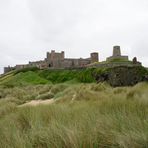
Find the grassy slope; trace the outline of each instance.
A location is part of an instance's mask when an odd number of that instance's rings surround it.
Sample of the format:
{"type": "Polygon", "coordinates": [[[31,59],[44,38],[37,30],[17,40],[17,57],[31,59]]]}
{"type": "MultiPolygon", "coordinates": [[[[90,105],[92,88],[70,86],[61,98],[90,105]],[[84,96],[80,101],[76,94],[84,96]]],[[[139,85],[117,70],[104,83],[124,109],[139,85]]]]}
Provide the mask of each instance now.
{"type": "Polygon", "coordinates": [[[91,73],[94,72],[100,73],[106,71],[106,69],[98,70],[91,69],[87,70],[66,70],[58,71],[38,70],[36,69],[31,71],[25,70],[17,72],[12,72],[5,76],[0,78],[0,147],[29,148],[68,147],[66,148],[73,147],[75,148],[80,147],[130,147],[148,147],[148,90],[148,83],[140,83],[133,87],[129,87],[113,88],[104,83],[101,84],[89,83],[88,82],[95,82],[91,73]],[[18,105],[22,104],[30,100],[49,99],[53,98],[58,101],[56,104],[43,106],[18,108],[18,105]],[[79,82],[87,82],[83,84],[79,82]]]}
{"type": "MultiPolygon", "coordinates": [[[[110,68],[92,68],[86,69],[68,70],[40,70],[36,68],[28,68],[12,72],[6,75],[7,76],[0,77],[0,85],[2,85],[6,87],[25,86],[29,85],[46,84],[53,83],[51,84],[66,83],[64,82],[71,83],[89,83],[96,82],[94,76],[99,74],[104,73],[111,70],[110,68]]],[[[141,74],[141,76],[146,73],[148,73],[144,67],[138,67],[137,69],[141,74]]]]}
{"type": "Polygon", "coordinates": [[[57,83],[61,83],[71,81],[74,83],[75,82],[82,82],[86,83],[95,82],[94,77],[93,79],[92,73],[93,69],[81,70],[36,70],[31,71],[23,69],[23,70],[18,72],[14,72],[5,76],[1,77],[0,80],[0,85],[2,85],[8,87],[20,86],[24,86],[32,84],[32,85],[43,84],[53,83],[53,84],[57,83]]]}
{"type": "Polygon", "coordinates": [[[21,72],[17,74],[11,73],[13,74],[5,76],[1,78],[0,79],[0,85],[4,85],[9,87],[14,86],[18,86],[32,84],[46,84],[50,81],[45,80],[47,79],[42,78],[36,74],[36,72],[29,71],[24,73],[22,72],[21,72]]]}
{"type": "Polygon", "coordinates": [[[73,148],[82,147],[130,147],[128,148],[135,147],[142,148],[148,146],[148,83],[140,83],[133,87],[112,88],[106,84],[93,84],[95,83],[87,84],[63,84],[54,85],[50,84],[21,87],[7,88],[1,88],[0,93],[1,98],[0,101],[0,147],[29,148],[47,148],[54,147],[58,148],[63,147],[75,147],[73,148]],[[34,99],[41,97],[46,98],[43,95],[51,93],[54,96],[47,96],[47,98],[52,97],[57,100],[57,103],[53,105],[18,108],[17,105],[22,103],[27,100],[34,99]]]}

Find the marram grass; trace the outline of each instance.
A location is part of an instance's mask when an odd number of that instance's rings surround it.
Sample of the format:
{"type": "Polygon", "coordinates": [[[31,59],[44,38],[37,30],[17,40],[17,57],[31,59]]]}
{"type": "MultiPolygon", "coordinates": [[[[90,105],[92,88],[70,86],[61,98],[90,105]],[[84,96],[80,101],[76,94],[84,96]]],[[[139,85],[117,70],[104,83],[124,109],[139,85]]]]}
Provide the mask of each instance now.
{"type": "Polygon", "coordinates": [[[113,88],[105,84],[73,84],[42,85],[22,87],[16,87],[12,89],[6,88],[5,89],[1,88],[0,93],[1,97],[0,102],[0,147],[5,148],[94,148],[103,147],[140,148],[144,148],[148,147],[148,83],[140,83],[133,87],[127,87],[113,88]],[[37,99],[43,95],[44,100],[44,95],[50,93],[51,93],[56,101],[56,103],[48,105],[41,105],[34,107],[17,107],[21,104],[28,100],[37,99]]]}

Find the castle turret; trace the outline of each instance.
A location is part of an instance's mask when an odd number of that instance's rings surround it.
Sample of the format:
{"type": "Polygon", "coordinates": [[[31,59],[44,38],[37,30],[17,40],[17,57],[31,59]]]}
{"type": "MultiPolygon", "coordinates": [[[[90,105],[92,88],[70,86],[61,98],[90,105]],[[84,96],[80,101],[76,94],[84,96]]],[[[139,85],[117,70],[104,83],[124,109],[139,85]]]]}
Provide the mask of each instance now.
{"type": "Polygon", "coordinates": [[[113,49],[113,56],[116,57],[117,56],[121,56],[121,53],[120,46],[114,46],[113,49]]]}
{"type": "Polygon", "coordinates": [[[98,62],[99,60],[99,54],[96,52],[92,53],[91,54],[91,63],[98,62]]]}
{"type": "Polygon", "coordinates": [[[113,49],[113,55],[107,58],[107,61],[111,61],[117,59],[121,61],[128,61],[128,56],[121,55],[121,51],[120,46],[114,46],[113,49]]]}

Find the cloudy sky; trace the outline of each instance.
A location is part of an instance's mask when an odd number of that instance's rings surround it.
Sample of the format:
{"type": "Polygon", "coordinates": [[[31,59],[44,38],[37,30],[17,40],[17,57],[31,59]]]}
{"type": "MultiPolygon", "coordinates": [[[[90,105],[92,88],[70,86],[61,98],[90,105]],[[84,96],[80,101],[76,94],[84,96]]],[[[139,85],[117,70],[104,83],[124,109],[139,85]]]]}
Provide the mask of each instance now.
{"type": "Polygon", "coordinates": [[[100,60],[104,60],[108,56],[112,55],[112,47],[115,45],[120,45],[122,49],[122,53],[128,55],[132,59],[135,55],[142,62],[144,66],[148,66],[148,0],[0,0],[0,73],[2,73],[4,66],[27,63],[29,61],[44,59],[47,51],[54,49],[58,51],[64,50],[66,53],[66,57],[89,57],[89,53],[95,51],[100,53],[100,60]]]}

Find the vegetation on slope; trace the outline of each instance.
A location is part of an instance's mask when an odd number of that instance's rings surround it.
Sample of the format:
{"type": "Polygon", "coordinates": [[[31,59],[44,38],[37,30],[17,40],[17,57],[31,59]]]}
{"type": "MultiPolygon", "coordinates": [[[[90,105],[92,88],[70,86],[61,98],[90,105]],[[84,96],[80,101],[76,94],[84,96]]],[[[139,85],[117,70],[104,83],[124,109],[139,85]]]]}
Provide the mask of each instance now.
{"type": "Polygon", "coordinates": [[[148,83],[140,83],[133,87],[127,87],[113,88],[104,83],[96,84],[93,83],[89,84],[71,84],[65,83],[53,85],[54,84],[27,86],[23,87],[5,88],[6,89],[0,88],[0,97],[1,95],[0,104],[0,146],[10,148],[14,147],[17,148],[48,148],[53,147],[57,148],[64,147],[70,148],[87,147],[135,147],[142,148],[148,146],[148,83]],[[18,105],[23,103],[28,100],[37,99],[43,95],[47,94],[50,93],[54,96],[48,96],[57,100],[55,104],[43,106],[42,105],[35,107],[18,107],[18,105]]]}
{"type": "Polygon", "coordinates": [[[36,72],[30,71],[26,71],[28,72],[23,72],[25,73],[21,72],[16,74],[12,74],[6,77],[7,78],[3,77],[5,78],[2,77],[2,81],[0,78],[0,85],[3,85],[7,87],[22,86],[31,84],[35,85],[36,84],[47,84],[49,81],[43,78],[42,78],[35,73],[36,72]]]}
{"type": "Polygon", "coordinates": [[[147,77],[148,73],[147,69],[141,66],[137,67],[133,67],[119,66],[121,67],[107,68],[91,68],[85,69],[61,70],[40,70],[37,68],[28,68],[17,71],[15,71],[7,75],[0,78],[0,85],[7,87],[24,86],[29,85],[46,84],[53,83],[51,84],[65,83],[63,82],[72,83],[92,83],[97,81],[97,82],[101,80],[101,82],[107,81],[113,87],[115,83],[116,85],[114,86],[127,86],[137,84],[138,82],[145,81],[147,77]]]}
{"type": "Polygon", "coordinates": [[[84,82],[88,83],[93,82],[95,81],[92,75],[92,73],[93,69],[84,69],[80,70],[45,70],[39,71],[39,76],[41,76],[41,77],[46,79],[54,83],[62,83],[67,81],[71,81],[73,80],[77,82],[82,82],[86,83],[84,82]]]}
{"type": "Polygon", "coordinates": [[[29,85],[46,84],[51,83],[55,84],[59,83],[68,82],[70,81],[74,83],[75,82],[86,83],[90,83],[95,82],[95,78],[93,76],[93,72],[98,70],[93,69],[89,69],[65,70],[46,70],[30,69],[26,68],[28,69],[24,69],[11,73],[11,75],[7,75],[0,78],[0,85],[7,86],[5,87],[23,86],[29,85]]]}
{"type": "Polygon", "coordinates": [[[121,63],[119,62],[124,63],[124,62],[127,63],[132,63],[132,61],[125,59],[120,58],[116,58],[114,59],[109,60],[106,62],[111,63],[121,63]]]}
{"type": "MultiPolygon", "coordinates": [[[[96,84],[91,82],[95,82],[94,76],[103,75],[109,72],[109,69],[104,68],[99,69],[95,69],[73,70],[52,70],[24,69],[16,72],[12,72],[0,78],[0,146],[10,148],[48,148],[52,147],[58,148],[63,147],[67,148],[90,147],[137,147],[139,148],[148,147],[148,90],[148,83],[140,83],[132,87],[121,87],[113,88],[105,83],[96,84]],[[41,105],[34,107],[20,107],[20,105],[32,100],[45,100],[47,99],[54,99],[56,103],[49,105],[41,105]]],[[[139,72],[143,75],[148,72],[141,68],[139,72]]]]}
{"type": "Polygon", "coordinates": [[[128,64],[132,64],[133,62],[129,60],[120,58],[114,58],[116,59],[112,59],[104,61],[96,62],[88,65],[92,66],[98,64],[114,64],[112,63],[118,64],[116,63],[121,64],[119,63],[124,64],[122,63],[128,64]]]}

